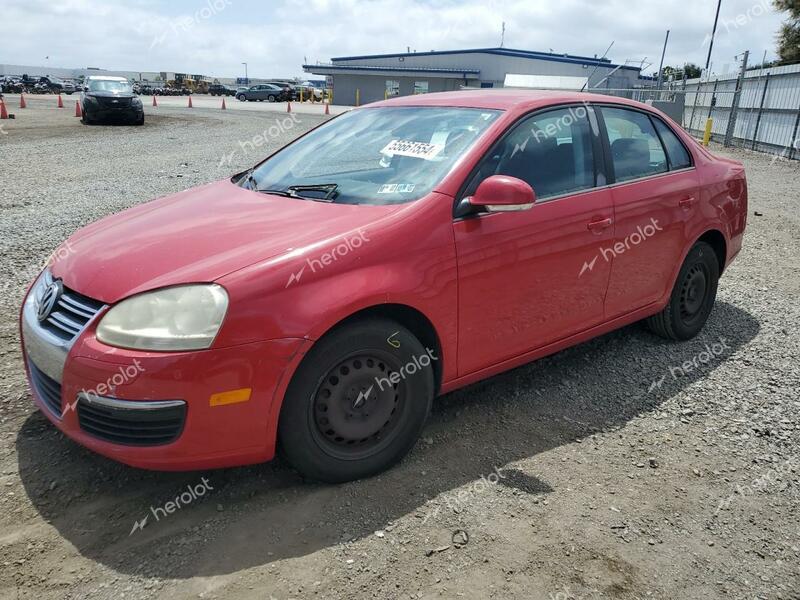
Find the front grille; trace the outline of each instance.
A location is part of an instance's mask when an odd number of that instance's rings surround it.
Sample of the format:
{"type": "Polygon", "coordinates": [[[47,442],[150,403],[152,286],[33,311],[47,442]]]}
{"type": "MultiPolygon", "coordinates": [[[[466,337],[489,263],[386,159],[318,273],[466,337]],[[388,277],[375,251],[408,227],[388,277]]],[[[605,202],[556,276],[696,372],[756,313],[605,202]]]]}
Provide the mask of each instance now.
{"type": "Polygon", "coordinates": [[[41,325],[47,331],[68,342],[74,340],[87,324],[104,305],[100,302],[77,293],[65,287],[54,310],[41,325]]]}
{"type": "Polygon", "coordinates": [[[46,406],[56,417],[60,418],[62,413],[61,386],[58,382],[54,380],[42,372],[30,359],[28,362],[32,385],[36,393],[46,406]]]}
{"type": "Polygon", "coordinates": [[[131,104],[131,98],[121,98],[101,97],[97,97],[100,104],[105,108],[128,108],[131,104]]]}
{"type": "Polygon", "coordinates": [[[147,408],[148,402],[137,403],[143,408],[121,408],[98,402],[91,402],[82,396],[78,401],[77,409],[79,422],[81,429],[94,437],[117,444],[140,446],[153,446],[167,444],[177,439],[182,431],[185,419],[186,407],[185,403],[159,408],[147,408]]]}

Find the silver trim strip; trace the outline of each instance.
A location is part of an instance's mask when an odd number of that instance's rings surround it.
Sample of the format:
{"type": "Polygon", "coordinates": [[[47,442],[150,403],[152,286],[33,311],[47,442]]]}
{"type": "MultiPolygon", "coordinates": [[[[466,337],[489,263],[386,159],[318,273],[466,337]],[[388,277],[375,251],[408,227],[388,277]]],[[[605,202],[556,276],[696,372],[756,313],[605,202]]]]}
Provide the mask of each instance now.
{"type": "Polygon", "coordinates": [[[172,408],[186,405],[186,402],[182,400],[158,401],[130,401],[96,395],[86,392],[82,392],[78,394],[78,400],[84,400],[92,404],[96,404],[110,408],[126,410],[156,410],[168,408],[172,408]]]}
{"type": "Polygon", "coordinates": [[[22,314],[22,334],[24,346],[29,359],[36,365],[39,370],[58,383],[62,383],[64,366],[72,343],[59,338],[42,328],[39,323],[37,315],[38,303],[37,299],[48,282],[46,274],[42,274],[32,288],[24,302],[22,314]]]}

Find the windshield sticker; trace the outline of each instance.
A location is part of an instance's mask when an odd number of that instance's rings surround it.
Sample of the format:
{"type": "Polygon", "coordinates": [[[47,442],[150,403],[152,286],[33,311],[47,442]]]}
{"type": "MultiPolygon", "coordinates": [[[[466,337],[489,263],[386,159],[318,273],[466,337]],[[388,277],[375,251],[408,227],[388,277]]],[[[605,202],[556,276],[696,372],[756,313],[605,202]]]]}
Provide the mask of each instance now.
{"type": "Polygon", "coordinates": [[[433,144],[422,142],[399,140],[392,140],[380,153],[390,156],[404,156],[418,158],[425,160],[432,160],[443,150],[444,146],[440,144],[433,144]]]}
{"type": "Polygon", "coordinates": [[[381,194],[400,193],[412,193],[415,187],[415,184],[383,184],[379,189],[377,193],[381,194]]]}

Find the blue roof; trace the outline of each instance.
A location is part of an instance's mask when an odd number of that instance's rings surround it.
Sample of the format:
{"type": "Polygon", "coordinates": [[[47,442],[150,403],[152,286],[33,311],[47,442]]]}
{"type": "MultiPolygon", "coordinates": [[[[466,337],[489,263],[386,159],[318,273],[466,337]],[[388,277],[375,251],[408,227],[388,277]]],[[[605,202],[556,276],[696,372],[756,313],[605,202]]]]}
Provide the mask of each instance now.
{"type": "Polygon", "coordinates": [[[384,66],[362,65],[341,65],[319,64],[303,64],[302,69],[309,71],[329,69],[338,70],[384,71],[402,71],[415,72],[438,73],[467,74],[480,75],[480,69],[464,68],[465,69],[453,68],[406,67],[404,66],[384,66]]]}
{"type": "Polygon", "coordinates": [[[388,58],[396,58],[414,56],[434,56],[460,54],[473,54],[480,53],[521,58],[544,60],[577,64],[586,64],[613,67],[619,66],[625,69],[642,70],[638,67],[613,64],[609,58],[588,57],[576,55],[551,53],[505,48],[480,48],[478,49],[471,49],[405,53],[336,57],[330,60],[335,61],[343,61],[388,58]]]}

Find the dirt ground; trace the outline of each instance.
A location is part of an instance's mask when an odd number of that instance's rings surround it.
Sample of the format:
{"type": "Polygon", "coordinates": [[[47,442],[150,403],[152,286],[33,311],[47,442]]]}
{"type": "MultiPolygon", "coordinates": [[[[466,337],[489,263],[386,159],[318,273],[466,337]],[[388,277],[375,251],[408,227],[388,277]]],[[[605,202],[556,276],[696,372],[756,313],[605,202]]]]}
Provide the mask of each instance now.
{"type": "Polygon", "coordinates": [[[251,467],[180,474],[139,471],[96,456],[65,438],[34,408],[24,378],[15,319],[25,284],[55,245],[81,225],[148,199],[229,175],[322,120],[307,115],[252,153],[239,143],[274,125],[275,115],[163,108],[142,127],[80,127],[78,120],[43,106],[34,106],[0,131],[0,215],[3,291],[0,304],[0,598],[47,600],[51,598],[284,599],[295,598],[513,598],[543,600],[746,598],[800,599],[800,343],[800,164],[739,150],[723,152],[746,163],[750,186],[750,218],[743,252],[721,280],[717,305],[703,334],[689,343],[667,343],[637,324],[438,399],[422,440],[399,466],[375,478],[337,486],[308,484],[280,462],[251,467]],[[177,498],[182,507],[169,514],[160,509],[177,498]]]}

